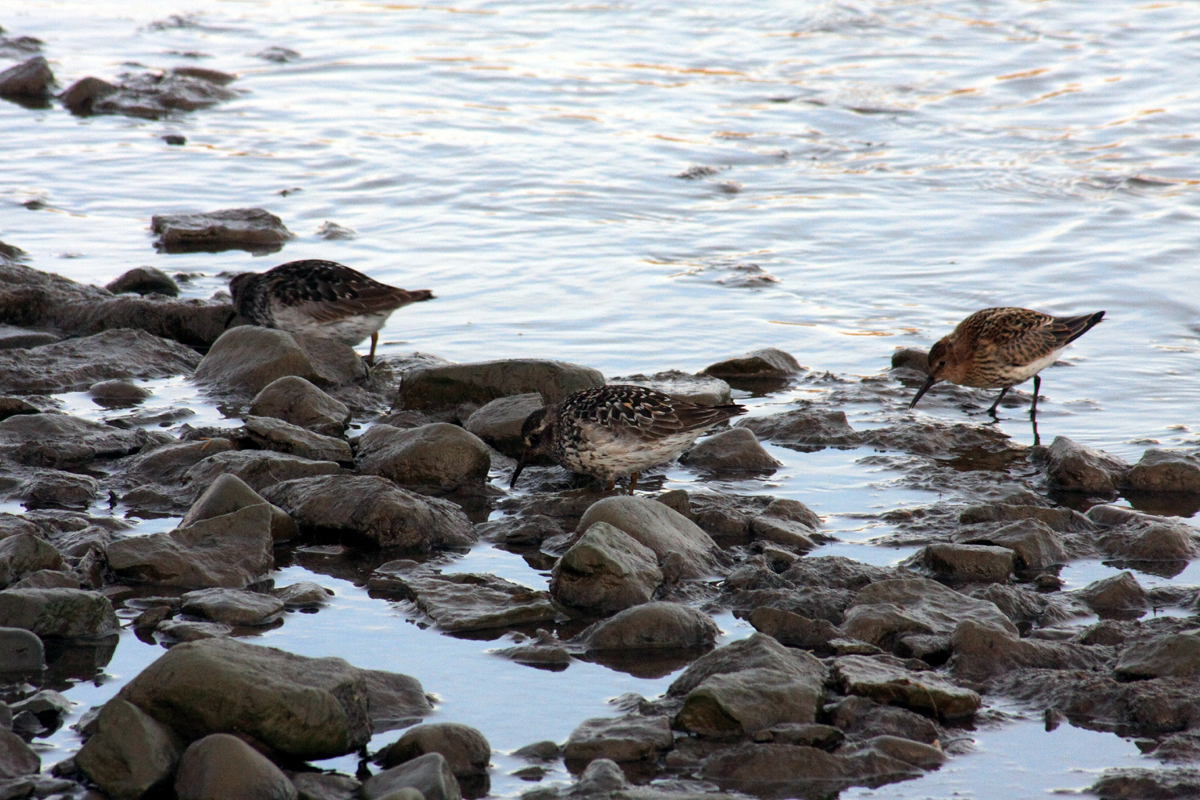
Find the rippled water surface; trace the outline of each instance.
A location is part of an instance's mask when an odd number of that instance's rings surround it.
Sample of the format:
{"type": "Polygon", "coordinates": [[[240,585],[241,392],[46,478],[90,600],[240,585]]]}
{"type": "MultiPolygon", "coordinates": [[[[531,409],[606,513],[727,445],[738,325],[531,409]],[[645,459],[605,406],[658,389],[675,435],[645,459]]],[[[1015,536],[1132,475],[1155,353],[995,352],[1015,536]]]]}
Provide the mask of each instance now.
{"type": "MultiPolygon", "coordinates": [[[[0,239],[29,251],[31,266],[101,285],[138,264],[192,276],[184,292],[205,298],[224,288],[227,274],[313,257],[338,260],[397,286],[434,289],[438,299],[397,312],[383,333],[383,355],[424,351],[457,361],[520,356],[550,357],[592,365],[613,376],[675,368],[690,371],[754,347],[780,346],[813,370],[848,376],[883,374],[895,347],[928,346],[972,310],[1014,304],[1063,314],[1105,309],[1109,316],[1042,376],[1041,438],[1062,435],[1133,461],[1151,444],[1194,451],[1200,446],[1200,300],[1196,264],[1200,209],[1200,5],[1179,2],[813,2],[690,0],[417,4],[293,0],[93,3],[26,0],[0,6],[0,23],[11,36],[38,36],[62,87],[83,78],[195,64],[237,74],[237,100],[164,120],[71,116],[58,105],[40,111],[0,100],[0,239]],[[297,237],[277,253],[158,254],[148,229],[151,215],[255,206],[278,214],[297,237]],[[356,231],[354,239],[327,241],[317,234],[326,220],[356,231]],[[271,47],[291,48],[300,57],[280,64],[256,55],[271,47]],[[183,134],[186,146],[167,145],[164,134],[183,134]]],[[[416,628],[397,610],[345,582],[315,577],[339,592],[331,610],[295,616],[263,641],[309,655],[350,654],[355,663],[414,674],[445,700],[438,717],[477,724],[499,751],[566,734],[587,716],[615,713],[604,699],[630,690],[655,697],[671,679],[644,681],[588,663],[551,675],[487,655],[494,643],[452,639],[416,628]],[[515,721],[492,693],[508,691],[529,718],[515,721]],[[535,709],[544,697],[563,703],[562,715],[535,709]]],[[[1015,723],[977,731],[977,753],[956,759],[935,776],[880,789],[880,796],[1010,797],[1089,785],[1097,767],[1140,763],[1133,745],[1116,737],[1015,723]],[[1026,767],[1083,750],[1075,770],[1026,767]],[[1011,781],[1005,789],[972,782],[972,770],[1011,781]]],[[[885,531],[854,516],[931,501],[850,452],[799,453],[772,448],[786,466],[769,481],[734,481],[719,487],[799,498],[826,517],[836,551],[875,563],[894,563],[909,553],[866,545],[885,531]]],[[[161,651],[125,636],[102,686],[72,690],[82,707],[107,696],[161,651]]],[[[876,406],[846,409],[856,427],[899,422],[911,390],[893,382],[876,406]]],[[[1024,406],[1004,410],[1002,429],[1023,443],[1032,439],[1024,406]]],[[[933,391],[918,413],[960,417],[963,411],[933,391]]],[[[514,795],[523,787],[503,778],[508,757],[498,752],[494,791],[514,795]]],[[[755,414],[781,411],[797,394],[750,401],[755,414]]],[[[1100,565],[1081,565],[1078,586],[1108,574],[1100,565]]],[[[696,476],[672,467],[666,486],[689,486],[696,476]]],[[[77,745],[64,731],[51,742],[63,755],[77,745]]],[[[490,569],[488,552],[472,552],[469,568],[490,569]]],[[[731,617],[720,620],[728,638],[747,634],[731,617]]],[[[196,403],[199,425],[220,416],[196,403]]],[[[313,576],[290,566],[279,582],[313,576]]],[[[510,577],[522,567],[506,562],[491,570],[510,577]]],[[[172,401],[189,388],[166,381],[172,401]]]]}

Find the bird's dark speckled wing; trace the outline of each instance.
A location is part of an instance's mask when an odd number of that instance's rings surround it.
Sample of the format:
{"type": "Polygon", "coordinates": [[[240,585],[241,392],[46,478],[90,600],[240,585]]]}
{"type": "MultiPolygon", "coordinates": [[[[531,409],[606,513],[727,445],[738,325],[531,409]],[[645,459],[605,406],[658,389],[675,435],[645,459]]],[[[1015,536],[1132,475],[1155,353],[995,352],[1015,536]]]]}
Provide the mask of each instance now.
{"type": "Polygon", "coordinates": [[[1020,365],[1028,364],[1066,346],[1099,322],[1105,312],[1068,317],[1056,317],[1024,308],[997,308],[981,310],[964,321],[965,331],[983,350],[991,350],[1005,362],[1020,365]]]}
{"type": "Polygon", "coordinates": [[[410,303],[433,298],[429,290],[411,291],[389,286],[336,262],[316,260],[305,260],[283,264],[263,274],[262,279],[267,282],[267,290],[274,301],[300,310],[317,322],[332,322],[354,316],[392,311],[410,303]]]}
{"type": "Polygon", "coordinates": [[[649,441],[708,427],[744,412],[745,408],[739,405],[706,406],[672,398],[664,393],[644,387],[632,385],[610,385],[577,393],[564,402],[563,413],[572,415],[581,421],[602,427],[617,435],[627,435],[649,441]]]}

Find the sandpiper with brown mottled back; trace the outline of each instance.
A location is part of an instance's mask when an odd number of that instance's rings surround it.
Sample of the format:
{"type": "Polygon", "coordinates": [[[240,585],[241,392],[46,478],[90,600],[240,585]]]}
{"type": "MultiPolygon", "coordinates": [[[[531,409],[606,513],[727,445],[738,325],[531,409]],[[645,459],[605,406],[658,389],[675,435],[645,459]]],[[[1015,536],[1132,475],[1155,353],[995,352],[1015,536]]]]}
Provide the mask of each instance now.
{"type": "Polygon", "coordinates": [[[630,476],[629,493],[633,493],[640,473],[650,467],[673,459],[694,443],[697,438],[712,427],[747,411],[739,404],[705,405],[674,398],[664,393],[641,386],[615,384],[575,392],[557,404],[540,409],[529,415],[522,427],[524,451],[509,483],[512,488],[525,467],[542,455],[570,470],[600,478],[610,491],[619,477],[630,476]]]}
{"type": "Polygon", "coordinates": [[[369,337],[372,342],[366,362],[372,365],[379,333],[392,312],[408,304],[433,299],[431,290],[407,290],[386,285],[340,263],[321,260],[301,260],[284,264],[262,273],[242,273],[231,278],[230,287],[236,312],[257,325],[303,334],[335,339],[353,347],[369,337]]]}
{"type": "Polygon", "coordinates": [[[929,376],[908,407],[913,408],[928,389],[941,380],[969,387],[1001,389],[1000,394],[987,412],[995,417],[998,406],[1008,389],[1033,377],[1034,385],[1031,418],[1036,419],[1037,398],[1040,387],[1039,371],[1054,363],[1063,349],[1101,321],[1104,311],[1075,316],[1059,317],[1023,308],[1005,307],[984,309],[968,316],[949,334],[934,344],[928,355],[929,376]]]}

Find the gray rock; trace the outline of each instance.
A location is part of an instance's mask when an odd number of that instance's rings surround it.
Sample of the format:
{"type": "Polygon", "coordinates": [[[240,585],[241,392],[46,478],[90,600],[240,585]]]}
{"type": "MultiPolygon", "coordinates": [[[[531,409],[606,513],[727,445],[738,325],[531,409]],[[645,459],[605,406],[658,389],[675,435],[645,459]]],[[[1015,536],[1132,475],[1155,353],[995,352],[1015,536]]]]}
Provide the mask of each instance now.
{"type": "Polygon", "coordinates": [[[395,742],[378,753],[374,760],[386,768],[390,768],[424,755],[434,752],[442,754],[456,778],[487,774],[492,749],[486,738],[476,729],[463,724],[446,722],[421,724],[410,728],[395,742]]]}
{"type": "Polygon", "coordinates": [[[617,611],[649,601],[664,578],[653,551],[619,529],[604,522],[597,522],[589,526],[552,568],[550,593],[558,602],[600,613],[617,611]]]}
{"type": "Polygon", "coordinates": [[[657,759],[660,753],[673,747],[674,742],[669,719],[664,716],[628,716],[619,718],[597,718],[585,720],[571,734],[564,748],[564,758],[569,761],[589,762],[598,759],[608,759],[615,762],[650,761],[657,759]]]}
{"type": "Polygon", "coordinates": [[[97,592],[71,589],[10,589],[0,592],[0,626],[25,629],[41,638],[52,637],[67,638],[98,637],[117,632],[120,626],[112,605],[107,597],[97,592]]]}
{"type": "Polygon", "coordinates": [[[631,496],[618,496],[603,499],[589,507],[579,522],[577,531],[585,531],[597,522],[605,522],[622,531],[655,553],[661,563],[670,553],[679,559],[679,573],[684,579],[708,576],[715,569],[717,548],[712,538],[694,523],[667,506],[647,498],[631,496]]]}
{"type": "Polygon", "coordinates": [[[376,424],[358,439],[357,465],[360,472],[384,477],[402,485],[424,487],[447,492],[469,487],[480,487],[487,479],[491,464],[489,448],[480,438],[458,426],[441,422],[402,430],[385,424],[376,424]]]}
{"type": "Polygon", "coordinates": [[[277,766],[238,737],[223,733],[216,733],[195,741],[184,751],[174,783],[175,794],[181,800],[296,800],[298,793],[294,785],[277,766]]]}
{"type": "Polygon", "coordinates": [[[500,397],[485,404],[472,414],[467,420],[465,426],[467,430],[503,454],[513,458],[519,457],[524,448],[521,432],[522,426],[529,414],[543,406],[541,395],[533,393],[504,397],[500,397]]]}
{"type": "Polygon", "coordinates": [[[847,609],[841,629],[844,635],[888,649],[895,647],[910,635],[951,634],[962,620],[971,619],[1016,634],[1016,628],[994,603],[969,597],[931,580],[915,578],[876,581],[863,588],[856,596],[851,607],[847,609]]]}
{"type": "Polygon", "coordinates": [[[61,555],[55,547],[40,537],[29,534],[17,534],[0,540],[0,588],[7,587],[24,577],[40,570],[61,570],[65,566],[61,555]]]}
{"type": "Polygon", "coordinates": [[[1042,522],[1033,518],[1016,521],[989,532],[968,531],[955,535],[955,539],[967,544],[995,545],[1010,549],[1016,556],[1016,564],[1027,570],[1040,570],[1066,562],[1068,557],[1061,537],[1042,522]]]}
{"type": "Polygon", "coordinates": [[[793,356],[775,348],[765,348],[712,364],[704,369],[701,374],[722,378],[742,380],[749,379],[772,379],[785,378],[805,371],[793,356]]]}
{"type": "Polygon", "coordinates": [[[751,534],[758,540],[774,543],[797,553],[806,553],[816,548],[817,544],[812,537],[817,531],[803,523],[763,514],[750,519],[751,534]]]}
{"type": "Polygon", "coordinates": [[[33,100],[43,100],[52,96],[55,79],[46,59],[41,56],[35,56],[27,60],[0,72],[0,96],[12,98],[25,98],[33,100]]]}
{"type": "Polygon", "coordinates": [[[48,394],[86,390],[96,382],[112,379],[146,379],[191,375],[200,361],[198,354],[187,346],[141,330],[115,329],[19,351],[0,351],[0,391],[22,394],[48,394]]]}
{"type": "Polygon", "coordinates": [[[871,698],[877,702],[896,705],[950,719],[973,715],[981,706],[981,698],[976,692],[960,687],[933,671],[915,672],[877,658],[857,655],[836,658],[833,669],[833,675],[843,692],[871,698]]]}
{"type": "Polygon", "coordinates": [[[571,795],[584,797],[628,790],[630,786],[621,767],[611,759],[601,758],[592,761],[588,764],[571,795]]]}
{"type": "Polygon", "coordinates": [[[908,369],[927,375],[929,371],[928,364],[928,351],[912,348],[898,348],[893,353],[891,360],[891,369],[901,368],[908,369]]]}
{"type": "Polygon", "coordinates": [[[255,326],[243,325],[231,328],[221,335],[195,369],[195,380],[223,391],[239,391],[257,394],[274,381],[286,376],[300,377],[318,386],[341,385],[364,379],[367,373],[365,365],[349,346],[335,340],[323,339],[255,326]]]}
{"type": "Polygon", "coordinates": [[[876,752],[890,758],[906,763],[923,770],[935,770],[947,761],[947,755],[938,747],[895,736],[881,735],[856,743],[853,747],[848,749],[847,754],[853,753],[876,752]]]}
{"type": "Polygon", "coordinates": [[[316,772],[297,772],[289,775],[298,793],[299,800],[352,800],[359,797],[361,782],[349,776],[336,774],[316,772]]]}
{"type": "Polygon", "coordinates": [[[1104,800],[1166,800],[1170,798],[1188,798],[1200,796],[1200,769],[1183,767],[1172,769],[1151,769],[1135,768],[1109,769],[1085,791],[1104,800]]]}
{"type": "Polygon", "coordinates": [[[1195,529],[1178,519],[1155,516],[1116,506],[1098,505],[1089,509],[1087,518],[1103,528],[1097,543],[1100,550],[1107,555],[1139,562],[1173,562],[1181,571],[1185,563],[1196,556],[1198,549],[1195,529]]]}
{"type": "Polygon", "coordinates": [[[850,736],[860,739],[883,735],[888,735],[928,744],[938,743],[941,734],[937,726],[927,716],[895,706],[882,705],[866,697],[850,695],[824,708],[830,723],[850,736]]]}
{"type": "Polygon", "coordinates": [[[326,436],[342,436],[349,423],[351,414],[347,406],[329,395],[305,378],[287,374],[265,386],[253,399],[249,411],[252,415],[276,418],[326,436]]]}
{"type": "Polygon", "coordinates": [[[335,463],[326,461],[314,461],[295,456],[267,451],[232,450],[217,453],[189,468],[185,475],[186,481],[193,487],[209,487],[220,475],[231,474],[241,479],[256,492],[262,493],[269,487],[282,482],[321,476],[339,476],[347,473],[335,463]]]}
{"type": "Polygon", "coordinates": [[[218,587],[240,588],[257,581],[274,567],[271,509],[267,504],[243,507],[234,512],[198,521],[172,531],[116,540],[106,550],[110,568],[125,579],[193,589],[218,587]]]}
{"type": "MultiPolygon", "coordinates": [[[[14,778],[39,773],[41,766],[40,757],[27,745],[21,737],[8,730],[0,729],[0,778],[14,778]]],[[[19,797],[22,795],[13,795],[19,797]]]]}
{"type": "Polygon", "coordinates": [[[752,734],[759,730],[786,723],[812,724],[824,694],[825,667],[811,655],[812,661],[799,670],[790,665],[784,670],[768,667],[752,667],[733,672],[710,675],[686,695],[683,706],[675,717],[674,726],[700,736],[727,736],[733,733],[752,734]]]}
{"type": "Polygon", "coordinates": [[[139,403],[149,398],[152,394],[149,390],[128,380],[122,379],[114,379],[97,382],[88,389],[89,396],[107,406],[112,405],[131,405],[139,403]]]}
{"type": "Polygon", "coordinates": [[[10,673],[17,672],[39,671],[45,668],[43,644],[37,635],[26,629],[11,627],[0,628],[0,672],[10,673]]]}
{"type": "Polygon", "coordinates": [[[1097,528],[1088,518],[1073,509],[1004,503],[994,503],[989,505],[968,507],[959,514],[959,522],[964,525],[999,522],[1004,523],[1033,519],[1041,522],[1054,531],[1062,533],[1081,533],[1092,532],[1097,528]]]}
{"type": "Polygon", "coordinates": [[[258,749],[300,759],[324,759],[352,753],[367,743],[371,734],[367,690],[361,673],[340,658],[308,658],[231,639],[212,639],[175,645],[122,688],[117,696],[128,701],[191,741],[214,733],[234,731],[258,749]],[[224,698],[220,703],[211,702],[214,697],[224,698]]]}
{"type": "Polygon", "coordinates": [[[286,481],[263,491],[264,497],[290,514],[299,527],[338,533],[369,542],[380,548],[393,547],[427,551],[432,548],[469,546],[478,540],[474,528],[459,506],[445,501],[419,495],[401,488],[384,478],[373,476],[326,476],[286,481]]]}
{"type": "Polygon", "coordinates": [[[814,620],[783,609],[761,606],[752,611],[747,619],[756,630],[775,639],[785,646],[802,648],[807,650],[828,651],[830,642],[839,637],[838,629],[826,619],[814,620]]]}
{"type": "Polygon", "coordinates": [[[694,375],[675,370],[648,375],[637,375],[612,379],[612,383],[630,384],[644,386],[665,393],[673,398],[706,405],[719,405],[732,403],[731,387],[725,381],[711,375],[700,374],[694,375]]]}
{"type": "Polygon", "coordinates": [[[277,588],[271,590],[270,594],[280,600],[288,610],[317,608],[328,603],[334,592],[310,581],[304,581],[277,588]]]}
{"type": "Polygon", "coordinates": [[[75,757],[75,761],[84,774],[114,800],[136,800],[157,789],[164,788],[174,773],[184,749],[184,743],[170,728],[155,720],[133,705],[119,698],[113,698],[104,705],[94,723],[95,729],[75,757]]]}
{"type": "Polygon", "coordinates": [[[414,368],[404,374],[397,398],[397,406],[407,409],[426,410],[454,409],[464,403],[485,404],[497,398],[530,393],[540,394],[547,403],[555,403],[574,392],[604,385],[603,374],[593,369],[563,362],[531,359],[513,359],[475,363],[425,366],[414,368]]]}
{"type": "Polygon", "coordinates": [[[272,540],[276,542],[291,540],[295,535],[295,523],[286,512],[270,504],[247,484],[234,474],[227,473],[219,475],[189,509],[178,527],[188,527],[204,520],[212,519],[236,512],[244,508],[266,505],[270,511],[271,519],[270,523],[272,540]]]}
{"type": "Polygon", "coordinates": [[[1134,490],[1153,492],[1181,492],[1200,493],[1200,457],[1183,453],[1153,449],[1148,449],[1136,465],[1129,470],[1127,478],[1128,486],[1134,490]]]}
{"type": "Polygon", "coordinates": [[[34,467],[67,468],[86,465],[90,467],[94,461],[115,458],[137,452],[143,447],[156,445],[170,439],[169,434],[148,434],[143,431],[128,431],[61,414],[41,413],[42,414],[12,416],[0,422],[0,452],[21,464],[34,467]]]}
{"type": "Polygon", "coordinates": [[[1006,582],[1012,574],[1015,556],[1012,549],[994,546],[940,543],[926,546],[904,562],[907,567],[923,569],[948,581],[957,583],[974,582],[1006,582]]]}
{"type": "Polygon", "coordinates": [[[136,293],[140,295],[159,294],[174,297],[178,295],[179,289],[175,281],[159,269],[149,266],[144,266],[131,269],[109,283],[104,287],[115,294],[128,293],[136,293]]]}
{"type": "Polygon", "coordinates": [[[155,633],[172,642],[192,642],[207,639],[226,637],[233,633],[233,626],[223,623],[203,622],[180,620],[165,619],[158,622],[155,628],[155,633]]]}
{"type": "Polygon", "coordinates": [[[754,433],[747,428],[740,427],[721,432],[698,443],[680,456],[680,463],[695,468],[713,472],[750,472],[763,473],[772,472],[782,465],[760,445],[754,433]]]}
{"type": "MultiPolygon", "coordinates": [[[[723,789],[740,791],[752,795],[802,797],[818,797],[829,794],[854,783],[852,765],[847,759],[812,747],[772,743],[744,745],[723,750],[705,760],[701,770],[701,776],[716,781],[723,789]]],[[[904,769],[894,769],[888,776],[892,781],[911,767],[895,762],[904,769]]],[[[877,782],[862,776],[857,782],[873,785],[877,782]]]]}
{"type": "Polygon", "coordinates": [[[354,463],[354,456],[349,445],[345,440],[312,432],[296,425],[270,417],[248,416],[245,420],[245,428],[249,442],[258,447],[297,456],[315,461],[330,461],[346,465],[354,463]]]}
{"type": "Polygon", "coordinates": [[[410,676],[384,671],[361,669],[359,673],[366,685],[369,701],[369,708],[375,734],[411,725],[433,712],[429,697],[418,680],[410,676]]]}
{"type": "Polygon", "coordinates": [[[706,614],[694,608],[673,602],[651,602],[625,609],[612,617],[592,625],[577,637],[591,651],[710,647],[721,632],[715,622],[706,614]]]}
{"type": "Polygon", "coordinates": [[[432,752],[382,772],[366,780],[361,789],[364,800],[381,800],[402,789],[417,789],[426,800],[459,800],[462,795],[457,781],[446,759],[440,753],[432,752]]]}
{"type": "Polygon", "coordinates": [[[1076,443],[1065,437],[1057,436],[1048,448],[1036,449],[1033,454],[1035,459],[1043,461],[1050,483],[1061,490],[1101,494],[1113,494],[1123,484],[1130,467],[1120,459],[1076,443]]]}
{"type": "Polygon", "coordinates": [[[856,447],[864,443],[865,437],[851,428],[843,411],[818,411],[800,409],[782,413],[739,421],[735,427],[744,427],[754,432],[759,439],[767,439],[777,444],[796,449],[812,449],[830,446],[837,447],[856,447]]]}
{"type": "Polygon", "coordinates": [[[460,632],[506,628],[551,622],[560,616],[546,592],[532,590],[527,587],[489,575],[462,573],[444,575],[419,571],[412,574],[391,570],[387,563],[378,568],[368,587],[384,593],[400,594],[414,600],[418,609],[428,615],[445,632],[460,632]]]}
{"type": "Polygon", "coordinates": [[[89,76],[75,82],[58,96],[68,110],[73,114],[84,116],[92,114],[95,102],[118,91],[118,87],[106,81],[95,77],[89,76]]]}
{"type": "MultiPolygon", "coordinates": [[[[203,213],[176,215],[153,215],[150,229],[157,235],[156,246],[160,251],[171,253],[202,251],[214,252],[232,249],[242,249],[254,252],[275,252],[293,236],[280,218],[260,208],[242,208],[203,213]]],[[[103,99],[95,107],[96,113],[114,113],[110,109],[118,103],[119,94],[103,99]]]]}
{"type": "Polygon", "coordinates": [[[1109,655],[1099,648],[1067,642],[1056,642],[1019,638],[1015,632],[992,625],[968,619],[963,621],[951,636],[952,657],[950,665],[955,675],[966,680],[982,680],[999,675],[1020,674],[1017,670],[1024,667],[1049,670],[1074,670],[1095,671],[1108,669],[1111,665],[1109,655]]]}
{"type": "Polygon", "coordinates": [[[30,510],[46,508],[57,508],[86,510],[94,501],[99,491],[99,482],[91,476],[49,469],[40,469],[30,477],[20,482],[11,494],[12,498],[19,500],[30,510]]]}
{"type": "Polygon", "coordinates": [[[1141,616],[1150,608],[1151,602],[1148,594],[1130,571],[1124,571],[1117,575],[1096,581],[1078,590],[1075,594],[1101,617],[1119,616],[1141,616]]]}
{"type": "Polygon", "coordinates": [[[185,613],[210,621],[237,626],[256,626],[268,624],[278,618],[284,608],[284,602],[272,596],[236,589],[213,588],[189,592],[181,596],[181,610],[185,613]]]}
{"type": "Polygon", "coordinates": [[[1135,643],[1122,651],[1114,671],[1116,677],[1127,680],[1137,680],[1164,677],[1194,678],[1200,674],[1200,637],[1193,633],[1181,633],[1156,637],[1146,642],[1135,643]]]}
{"type": "Polygon", "coordinates": [[[202,441],[174,443],[138,453],[130,463],[127,474],[129,482],[136,486],[142,486],[152,483],[170,487],[179,486],[185,482],[187,471],[197,464],[214,455],[235,449],[233,443],[229,439],[218,438],[202,441]]]}

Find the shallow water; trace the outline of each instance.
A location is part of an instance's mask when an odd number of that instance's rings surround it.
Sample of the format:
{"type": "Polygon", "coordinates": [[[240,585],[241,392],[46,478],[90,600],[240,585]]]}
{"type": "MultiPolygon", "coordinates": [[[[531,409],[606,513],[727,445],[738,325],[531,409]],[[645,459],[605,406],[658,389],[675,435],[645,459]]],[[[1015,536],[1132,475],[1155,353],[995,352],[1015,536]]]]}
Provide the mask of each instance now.
{"type": "MultiPolygon", "coordinates": [[[[9,36],[38,36],[60,82],[191,64],[237,73],[238,100],[160,121],[112,117],[74,118],[58,107],[35,111],[0,100],[0,239],[29,251],[31,266],[100,285],[140,264],[187,276],[186,295],[205,298],[224,288],[227,274],[303,258],[336,259],[398,286],[434,289],[437,299],[394,314],[380,344],[384,355],[420,350],[458,361],[519,356],[551,357],[593,365],[609,376],[676,368],[691,371],[745,350],[777,345],[816,371],[861,377],[884,372],[895,347],[927,346],[972,310],[1016,304],[1061,314],[1107,309],[1105,321],[1065,352],[1066,365],[1045,371],[1038,417],[1044,442],[1059,434],[1134,461],[1151,444],[1195,450],[1200,446],[1200,301],[1194,262],[1200,179],[1199,7],[1189,3],[999,2],[694,2],[405,4],[319,0],[211,0],[104,3],[27,0],[0,14],[9,36]],[[151,215],[259,205],[280,216],[297,237],[276,254],[156,254],[148,228],[151,215]],[[325,241],[316,231],[327,220],[357,231],[353,240],[325,241]],[[254,55],[272,46],[292,48],[301,58],[280,65],[254,55]],[[168,132],[188,137],[182,148],[161,140],[168,132]]],[[[630,690],[655,697],[671,679],[641,680],[588,663],[550,674],[487,655],[496,644],[439,636],[345,582],[289,566],[276,582],[313,578],[338,591],[334,604],[316,615],[294,615],[262,641],[304,654],[343,654],[356,664],[413,673],[444,700],[437,717],[477,725],[500,752],[546,737],[561,740],[584,718],[613,712],[604,700],[630,690]],[[548,696],[564,711],[539,712],[548,696]]],[[[1094,769],[1141,761],[1132,745],[1112,736],[1014,721],[978,732],[979,752],[954,759],[936,775],[876,790],[880,797],[1014,797],[995,781],[1022,781],[1030,796],[1091,783],[1094,769]]],[[[892,529],[867,515],[936,501],[860,451],[801,452],[768,447],[786,466],[768,480],[707,482],[722,489],[795,497],[821,513],[839,542],[822,550],[885,565],[912,551],[870,546],[892,529]]],[[[160,651],[125,635],[100,687],[82,683],[67,693],[83,707],[106,698],[160,651]]],[[[540,587],[546,579],[512,556],[478,548],[454,569],[487,570],[540,587]]],[[[878,405],[846,408],[855,427],[901,422],[911,390],[895,384],[878,405]]],[[[222,420],[184,381],[159,381],[149,406],[188,403],[199,426],[222,420]]],[[[916,414],[977,421],[987,397],[968,416],[933,390],[916,414]]],[[[756,415],[830,390],[815,384],[750,402],[756,415]]],[[[1001,428],[1022,443],[1033,440],[1023,405],[1003,409],[1001,428]]],[[[1077,564],[1063,572],[1072,587],[1113,573],[1101,564],[1077,564]]],[[[529,786],[503,777],[510,763],[498,752],[493,792],[510,796],[529,786]]],[[[693,487],[701,478],[677,466],[666,471],[665,488],[693,487]]],[[[43,757],[50,764],[77,745],[63,730],[43,757]]],[[[64,399],[71,411],[111,419],[82,395],[64,399]]],[[[731,618],[721,622],[728,635],[746,635],[731,618]]]]}

